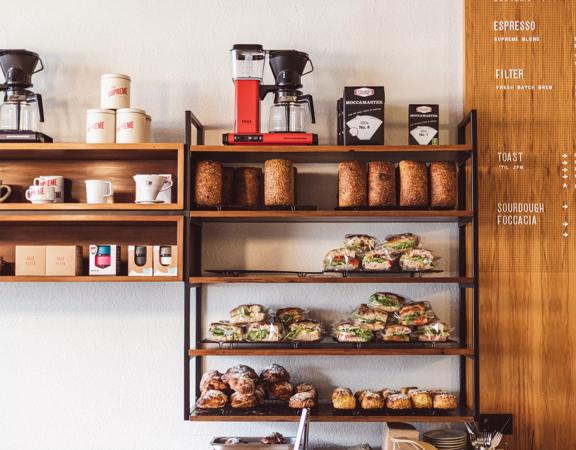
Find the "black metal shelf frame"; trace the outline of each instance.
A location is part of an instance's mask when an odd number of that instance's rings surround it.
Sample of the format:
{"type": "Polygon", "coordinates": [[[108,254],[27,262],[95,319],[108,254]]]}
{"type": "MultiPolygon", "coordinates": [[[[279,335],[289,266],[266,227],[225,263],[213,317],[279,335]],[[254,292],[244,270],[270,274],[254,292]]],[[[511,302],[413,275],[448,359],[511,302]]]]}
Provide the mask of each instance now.
{"type": "MultiPolygon", "coordinates": [[[[472,220],[458,221],[459,235],[459,277],[471,276],[474,281],[472,286],[461,286],[459,293],[459,338],[463,346],[470,345],[474,351],[474,356],[459,355],[460,400],[465,403],[471,393],[473,417],[480,419],[479,353],[479,285],[478,281],[479,269],[478,246],[478,197],[477,114],[476,110],[471,110],[458,125],[458,144],[471,143],[470,169],[468,175],[466,169],[467,160],[458,160],[459,210],[471,209],[473,213],[472,220]],[[467,387],[469,371],[471,364],[473,389],[470,394],[467,387]],[[471,330],[468,326],[468,306],[472,307],[471,316],[471,330]],[[472,255],[467,254],[467,243],[470,238],[471,231],[471,247],[472,255]],[[471,263],[470,272],[466,271],[469,259],[471,263]]],[[[184,420],[188,420],[194,409],[194,400],[200,395],[199,384],[203,369],[201,356],[191,357],[188,352],[192,348],[202,348],[203,343],[202,328],[202,285],[189,283],[190,276],[197,275],[202,267],[201,262],[202,227],[204,222],[190,219],[190,211],[193,211],[191,196],[192,179],[193,175],[191,151],[192,141],[192,127],[196,128],[196,145],[204,145],[204,128],[200,121],[188,110],[185,117],[186,124],[185,155],[185,195],[184,202],[185,228],[184,243],[185,247],[184,270],[185,289],[184,298],[184,346],[183,350],[184,364],[184,420]],[[192,359],[194,363],[194,395],[192,395],[192,359]],[[194,305],[192,305],[192,290],[194,290],[194,305]],[[194,309],[194,328],[192,316],[194,309]]]]}

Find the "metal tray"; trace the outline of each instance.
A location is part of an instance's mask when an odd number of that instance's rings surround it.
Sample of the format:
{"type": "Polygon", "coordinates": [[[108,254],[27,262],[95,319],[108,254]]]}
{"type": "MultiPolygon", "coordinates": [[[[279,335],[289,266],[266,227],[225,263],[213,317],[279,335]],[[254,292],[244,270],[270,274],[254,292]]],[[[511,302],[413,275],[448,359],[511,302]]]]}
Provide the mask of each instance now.
{"type": "Polygon", "coordinates": [[[270,450],[293,450],[295,444],[296,438],[292,438],[286,437],[286,444],[272,444],[267,445],[260,443],[261,437],[238,437],[242,442],[238,444],[224,444],[225,441],[232,437],[217,437],[213,439],[211,443],[213,450],[234,450],[238,449],[245,450],[261,450],[265,449],[270,450]]]}

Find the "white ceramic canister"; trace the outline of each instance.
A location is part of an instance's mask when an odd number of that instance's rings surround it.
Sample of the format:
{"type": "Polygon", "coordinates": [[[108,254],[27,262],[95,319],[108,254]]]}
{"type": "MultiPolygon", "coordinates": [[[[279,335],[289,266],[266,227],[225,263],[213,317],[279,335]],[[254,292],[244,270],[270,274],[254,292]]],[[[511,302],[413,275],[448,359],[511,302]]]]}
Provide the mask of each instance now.
{"type": "Polygon", "coordinates": [[[130,108],[130,87],[131,79],[128,75],[118,74],[105,74],[101,76],[101,109],[113,109],[130,108]]]}
{"type": "Polygon", "coordinates": [[[146,114],[146,142],[152,142],[152,119],[150,115],[148,114],[146,114]]]}
{"type": "Polygon", "coordinates": [[[114,110],[106,109],[88,109],[86,113],[86,143],[115,143],[116,118],[116,114],[114,110]]]}
{"type": "Polygon", "coordinates": [[[124,108],[116,111],[116,143],[141,143],[146,142],[146,115],[145,110],[133,108],[124,108]]]}

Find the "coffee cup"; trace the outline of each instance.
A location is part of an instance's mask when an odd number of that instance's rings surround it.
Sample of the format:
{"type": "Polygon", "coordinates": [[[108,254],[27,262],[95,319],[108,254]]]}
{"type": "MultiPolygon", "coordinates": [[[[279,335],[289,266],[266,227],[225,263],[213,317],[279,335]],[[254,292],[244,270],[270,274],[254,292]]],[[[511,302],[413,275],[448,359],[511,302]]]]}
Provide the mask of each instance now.
{"type": "Polygon", "coordinates": [[[55,199],[55,203],[64,203],[64,176],[40,176],[35,178],[32,184],[36,186],[54,186],[56,198],[55,199]]]}
{"type": "Polygon", "coordinates": [[[136,184],[136,203],[151,203],[162,202],[156,200],[156,198],[160,192],[168,189],[173,185],[173,181],[168,179],[162,175],[152,174],[147,175],[143,174],[132,176],[136,184]]]}
{"type": "Polygon", "coordinates": [[[105,180],[85,180],[86,190],[86,202],[89,204],[94,204],[113,203],[113,193],[112,182],[105,180]]]}
{"type": "Polygon", "coordinates": [[[11,186],[3,184],[2,180],[0,180],[0,203],[1,203],[8,199],[9,195],[10,196],[12,192],[11,186]],[[6,191],[3,193],[1,192],[6,191]]]}
{"type": "Polygon", "coordinates": [[[31,185],[25,193],[25,198],[32,203],[36,204],[40,204],[55,203],[55,186],[45,186],[31,185]]]}

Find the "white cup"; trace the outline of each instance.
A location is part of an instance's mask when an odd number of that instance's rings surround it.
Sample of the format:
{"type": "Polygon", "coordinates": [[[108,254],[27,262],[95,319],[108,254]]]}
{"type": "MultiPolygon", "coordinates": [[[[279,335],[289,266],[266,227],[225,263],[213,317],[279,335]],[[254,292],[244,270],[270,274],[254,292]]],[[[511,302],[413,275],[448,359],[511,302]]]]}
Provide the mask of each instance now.
{"type": "Polygon", "coordinates": [[[145,203],[156,202],[156,198],[161,191],[164,191],[172,187],[173,181],[161,175],[153,174],[145,175],[147,174],[140,174],[133,176],[133,178],[136,184],[136,203],[147,202],[145,203]]]}
{"type": "Polygon", "coordinates": [[[32,203],[36,204],[55,203],[56,191],[54,186],[47,186],[31,185],[25,193],[25,198],[32,203]]]}
{"type": "Polygon", "coordinates": [[[88,204],[92,204],[113,203],[113,190],[111,181],[101,180],[85,180],[86,190],[86,201],[88,204]]]}
{"type": "Polygon", "coordinates": [[[53,186],[55,189],[55,203],[64,203],[64,176],[39,176],[34,179],[32,184],[36,186],[53,186]]]}

